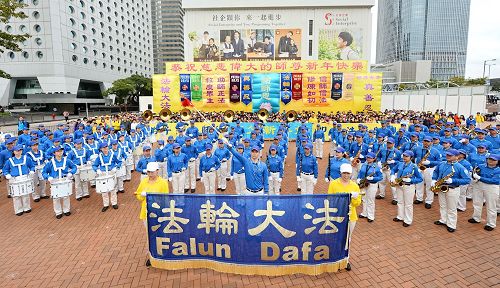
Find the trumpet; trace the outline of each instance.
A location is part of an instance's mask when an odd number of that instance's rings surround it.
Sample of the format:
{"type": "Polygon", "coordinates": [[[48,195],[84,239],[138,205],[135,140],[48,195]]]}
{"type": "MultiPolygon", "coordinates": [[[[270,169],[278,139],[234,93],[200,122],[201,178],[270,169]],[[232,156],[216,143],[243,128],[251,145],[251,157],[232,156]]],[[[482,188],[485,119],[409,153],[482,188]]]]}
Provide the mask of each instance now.
{"type": "Polygon", "coordinates": [[[147,110],[143,112],[142,117],[145,121],[151,121],[153,118],[153,112],[151,110],[147,110]]]}
{"type": "Polygon", "coordinates": [[[192,115],[192,114],[191,110],[190,110],[186,108],[185,108],[180,111],[180,116],[183,121],[189,121],[191,119],[192,115]]]}
{"type": "Polygon", "coordinates": [[[160,119],[163,121],[168,121],[170,118],[172,114],[172,112],[167,108],[163,108],[159,113],[160,119]]]}
{"type": "Polygon", "coordinates": [[[226,122],[232,122],[234,120],[235,112],[231,110],[226,110],[223,115],[224,115],[224,118],[226,122]]]}
{"type": "Polygon", "coordinates": [[[291,110],[286,113],[287,119],[288,122],[292,122],[296,120],[298,115],[297,111],[291,110]]]}
{"type": "Polygon", "coordinates": [[[269,116],[269,111],[263,108],[261,109],[256,113],[258,113],[258,117],[261,121],[265,122],[269,116]]]}

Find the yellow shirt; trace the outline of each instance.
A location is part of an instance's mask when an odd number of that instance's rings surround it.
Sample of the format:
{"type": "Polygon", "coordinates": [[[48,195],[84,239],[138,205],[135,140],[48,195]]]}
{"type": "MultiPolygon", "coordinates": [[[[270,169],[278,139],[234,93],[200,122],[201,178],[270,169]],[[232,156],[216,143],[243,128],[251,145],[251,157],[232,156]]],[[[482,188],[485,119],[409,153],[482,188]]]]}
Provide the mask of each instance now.
{"type": "Polygon", "coordinates": [[[121,120],[115,120],[111,122],[113,123],[112,124],[113,128],[115,131],[120,130],[121,120]]]}
{"type": "Polygon", "coordinates": [[[140,219],[142,220],[146,219],[146,215],[147,211],[146,206],[146,197],[140,195],[142,192],[146,192],[165,193],[165,194],[169,193],[168,182],[164,179],[160,177],[153,183],[149,183],[149,177],[145,177],[147,178],[142,179],[137,189],[136,194],[136,198],[141,202],[141,206],[140,219]]]}
{"type": "Polygon", "coordinates": [[[476,123],[483,123],[484,121],[484,117],[480,114],[476,114],[475,119],[476,119],[476,123]]]}
{"type": "Polygon", "coordinates": [[[313,123],[318,123],[318,119],[314,117],[310,117],[308,121],[308,122],[313,123]]]}
{"type": "MultiPolygon", "coordinates": [[[[349,185],[344,185],[341,181],[341,177],[330,182],[330,184],[328,190],[328,194],[343,193],[361,192],[359,187],[354,181],[350,180],[349,185]]],[[[358,219],[357,213],[355,207],[359,206],[361,203],[361,194],[360,196],[359,194],[357,198],[352,198],[351,200],[349,213],[350,215],[350,221],[357,221],[358,219]]]]}

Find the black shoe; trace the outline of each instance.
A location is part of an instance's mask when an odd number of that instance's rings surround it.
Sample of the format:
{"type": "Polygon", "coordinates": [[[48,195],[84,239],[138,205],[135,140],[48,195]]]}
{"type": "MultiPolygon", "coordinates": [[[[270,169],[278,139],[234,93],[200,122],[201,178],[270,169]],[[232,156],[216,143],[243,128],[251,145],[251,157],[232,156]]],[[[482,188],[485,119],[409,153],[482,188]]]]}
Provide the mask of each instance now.
{"type": "Polygon", "coordinates": [[[298,189],[296,190],[300,192],[301,190],[301,188],[296,188],[298,189]]]}
{"type": "Polygon", "coordinates": [[[358,217],[361,218],[367,218],[367,217],[361,214],[359,214],[358,217]]]}
{"type": "Polygon", "coordinates": [[[125,193],[125,190],[119,190],[118,193],[125,193]]]}
{"type": "Polygon", "coordinates": [[[400,222],[404,221],[400,219],[396,217],[397,218],[393,218],[393,221],[396,222],[400,222]]]}
{"type": "Polygon", "coordinates": [[[392,200],[391,204],[393,205],[397,205],[398,204],[397,200],[392,200]]]}
{"type": "Polygon", "coordinates": [[[28,210],[23,212],[26,213],[30,213],[31,211],[31,209],[28,210]]]}
{"type": "Polygon", "coordinates": [[[223,192],[227,189],[224,188],[223,190],[222,187],[220,191],[223,192]]]}
{"type": "Polygon", "coordinates": [[[96,187],[96,185],[92,185],[89,187],[94,188],[96,187]]]}
{"type": "Polygon", "coordinates": [[[7,198],[11,198],[11,195],[7,195],[7,198]]]}
{"type": "Polygon", "coordinates": [[[367,221],[370,223],[374,221],[373,219],[368,219],[367,221]]]}
{"type": "Polygon", "coordinates": [[[404,222],[403,223],[403,227],[408,227],[411,225],[404,222]]]}
{"type": "Polygon", "coordinates": [[[58,219],[61,219],[63,216],[63,214],[60,214],[56,215],[57,220],[58,219]]]}
{"type": "Polygon", "coordinates": [[[195,194],[193,193],[195,193],[195,189],[191,189],[191,193],[195,194]]]}
{"type": "Polygon", "coordinates": [[[473,200],[472,198],[466,198],[466,201],[469,202],[473,200]]]}
{"type": "Polygon", "coordinates": [[[47,196],[44,196],[40,198],[44,199],[49,199],[51,197],[47,196]]]}
{"type": "Polygon", "coordinates": [[[351,266],[349,262],[346,267],[347,272],[348,271],[351,271],[352,267],[351,269],[351,266]]]}
{"type": "Polygon", "coordinates": [[[438,220],[439,221],[435,221],[434,224],[437,225],[445,225],[447,224],[443,223],[442,222],[438,220]]]}
{"type": "Polygon", "coordinates": [[[20,212],[15,214],[18,216],[22,216],[23,214],[23,212],[20,212]]]}
{"type": "Polygon", "coordinates": [[[78,201],[81,201],[82,199],[82,197],[80,197],[75,199],[78,201]]]}
{"type": "Polygon", "coordinates": [[[189,190],[190,189],[184,189],[184,193],[187,193],[189,190]]]}
{"type": "Polygon", "coordinates": [[[112,209],[116,209],[114,210],[118,209],[119,206],[116,204],[111,206],[114,208],[112,209]]]}
{"type": "Polygon", "coordinates": [[[467,210],[462,210],[457,208],[457,212],[465,212],[467,210]]]}
{"type": "Polygon", "coordinates": [[[200,181],[201,179],[202,178],[197,178],[196,181],[200,181]]]}
{"type": "Polygon", "coordinates": [[[230,179],[228,178],[226,178],[226,181],[230,181],[230,179]]]}
{"type": "Polygon", "coordinates": [[[217,191],[221,191],[221,188],[217,188],[217,191]]]}
{"type": "Polygon", "coordinates": [[[39,199],[34,199],[34,202],[39,202],[41,200],[39,199]]]}
{"type": "Polygon", "coordinates": [[[413,204],[420,204],[424,202],[420,200],[414,200],[413,204]]]}
{"type": "Polygon", "coordinates": [[[494,228],[490,226],[486,225],[484,228],[484,230],[489,231],[495,230],[494,229],[494,228]]]}
{"type": "Polygon", "coordinates": [[[104,212],[108,210],[109,206],[106,206],[102,208],[101,212],[104,212]]]}
{"type": "Polygon", "coordinates": [[[66,216],[70,216],[71,214],[71,212],[67,212],[63,214],[66,216]]]}
{"type": "Polygon", "coordinates": [[[425,206],[426,209],[431,209],[432,205],[428,203],[426,203],[425,206]]]}
{"type": "Polygon", "coordinates": [[[379,199],[384,199],[384,197],[380,195],[378,195],[374,198],[379,199]]]}
{"type": "Polygon", "coordinates": [[[150,259],[147,259],[145,263],[146,268],[147,267],[150,267],[151,265],[150,259]]]}
{"type": "Polygon", "coordinates": [[[87,196],[83,196],[83,198],[90,198],[90,195],[85,195],[87,196]]]}
{"type": "Polygon", "coordinates": [[[447,227],[447,231],[451,233],[455,232],[456,229],[449,227],[447,227]]]}
{"type": "Polygon", "coordinates": [[[481,222],[474,219],[475,218],[472,218],[468,219],[468,222],[470,223],[477,224],[475,223],[479,223],[481,222]]]}

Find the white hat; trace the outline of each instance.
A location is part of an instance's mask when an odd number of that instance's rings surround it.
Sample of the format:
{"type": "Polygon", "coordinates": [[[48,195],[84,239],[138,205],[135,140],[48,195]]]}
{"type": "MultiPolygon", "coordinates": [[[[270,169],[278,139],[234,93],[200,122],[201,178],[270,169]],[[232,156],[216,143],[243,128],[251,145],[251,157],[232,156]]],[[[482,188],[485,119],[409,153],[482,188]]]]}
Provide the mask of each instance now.
{"type": "Polygon", "coordinates": [[[352,168],[351,164],[345,163],[340,166],[340,172],[343,173],[348,173],[352,174],[352,168]]]}
{"type": "Polygon", "coordinates": [[[147,172],[154,172],[158,170],[159,168],[159,166],[157,162],[150,162],[148,163],[146,168],[147,172]]]}

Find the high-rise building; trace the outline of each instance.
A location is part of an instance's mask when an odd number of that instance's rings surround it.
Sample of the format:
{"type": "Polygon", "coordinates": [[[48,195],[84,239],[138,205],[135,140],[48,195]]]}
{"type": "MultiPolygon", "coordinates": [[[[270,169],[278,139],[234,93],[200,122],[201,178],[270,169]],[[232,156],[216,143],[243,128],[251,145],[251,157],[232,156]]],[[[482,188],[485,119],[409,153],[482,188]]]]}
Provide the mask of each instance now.
{"type": "Polygon", "coordinates": [[[164,62],[180,61],[184,61],[184,52],[183,17],[184,13],[182,7],[182,0],[151,0],[152,8],[153,46],[154,72],[157,74],[161,74],[165,73],[165,67],[164,62]]]}
{"type": "Polygon", "coordinates": [[[400,61],[432,60],[431,79],[446,80],[455,76],[465,76],[470,7],[470,0],[378,0],[378,17],[377,40],[376,62],[382,64],[400,61]]]}
{"type": "Polygon", "coordinates": [[[76,110],[86,103],[105,103],[101,93],[111,86],[113,81],[136,74],[148,77],[153,74],[153,60],[151,26],[151,0],[53,0],[49,1],[33,0],[26,1],[27,7],[21,10],[29,17],[25,19],[13,19],[8,23],[0,25],[0,30],[15,34],[29,33],[31,37],[20,45],[22,52],[5,51],[0,57],[0,67],[12,76],[12,79],[0,79],[0,105],[19,103],[44,104],[48,106],[62,107],[66,110],[76,110]]]}

